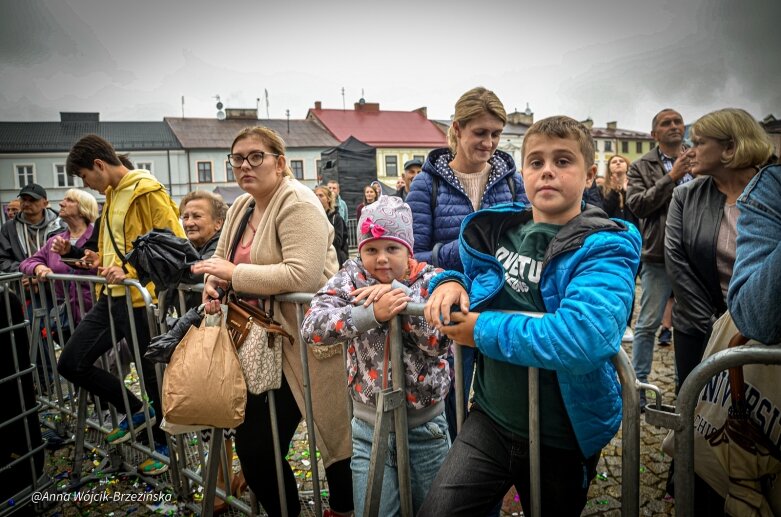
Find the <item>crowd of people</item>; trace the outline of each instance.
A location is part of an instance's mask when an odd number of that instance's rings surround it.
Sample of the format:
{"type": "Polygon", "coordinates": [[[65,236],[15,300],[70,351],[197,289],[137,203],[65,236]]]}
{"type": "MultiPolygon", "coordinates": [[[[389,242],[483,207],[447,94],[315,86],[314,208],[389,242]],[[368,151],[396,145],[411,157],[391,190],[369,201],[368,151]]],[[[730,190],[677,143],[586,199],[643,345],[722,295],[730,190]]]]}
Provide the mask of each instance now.
{"type": "MultiPolygon", "coordinates": [[[[217,194],[191,191],[177,207],[163,185],[148,171],[137,170],[103,138],[89,134],[73,145],[65,169],[106,198],[99,218],[97,200],[85,190],[68,190],[58,213],[48,208],[47,192],[33,183],[19,192],[19,212],[0,228],[0,272],[25,272],[25,287],[32,289],[52,273],[101,275],[108,283],[94,302],[90,290],[77,294],[75,285],[50,291],[52,308],[70,302],[74,331],[56,337],[63,348],[56,366],[60,375],[128,415],[105,438],[110,445],[128,441],[136,430],[160,456],[169,456],[154,365],[142,358],[143,399],[130,392],[119,378],[94,364],[119,338],[135,336],[142,356],[150,340],[145,304],[135,289],[128,299],[121,281],[140,277],[126,257],[135,239],[158,227],[190,241],[200,257],[182,281],[204,284],[203,294],[185,297],[184,310],[202,304],[207,314],[219,313],[224,289],[266,298],[289,292],[317,292],[300,327],[295,304],[273,301],[275,317],[295,339],[283,352],[281,387],[275,393],[280,450],[274,450],[268,394],[247,395],[245,422],[225,435],[234,441],[245,481],[269,515],[281,515],[274,457],[283,456],[305,412],[302,346],[309,358],[314,427],[329,486],[329,516],[363,515],[373,441],[377,396],[394,375],[404,375],[413,508],[417,515],[498,515],[502,497],[514,485],[525,509],[530,499],[528,367],[539,368],[542,511],[549,515],[580,515],[602,451],[621,425],[621,389],[612,359],[624,341],[633,341],[632,363],[639,381],[646,382],[653,362],[654,341],[670,298],[678,388],[701,360],[715,319],[730,310],[741,333],[770,345],[781,340],[779,305],[773,302],[781,274],[781,170],[763,128],[743,109],[723,109],[703,116],[691,126],[691,144],[685,141],[683,116],[668,108],[653,116],[651,133],[658,146],[632,163],[620,154],[608,158],[606,175],[597,183],[594,144],[589,129],[566,115],[536,121],[524,136],[521,165],[497,146],[508,117],[498,96],[484,88],[473,88],[457,100],[446,147],[407,162],[395,195],[384,195],[378,184],[367,184],[356,208],[358,253],[350,255],[346,205],[335,180],[311,189],[292,178],[282,137],[265,127],[247,127],[236,136],[227,156],[242,194],[229,208],[217,194]],[[426,304],[423,317],[401,315],[403,368],[395,372],[388,363],[389,323],[413,302],[426,304]],[[453,355],[462,346],[464,421],[458,433],[453,355]],[[315,348],[342,344],[343,354],[316,356],[315,348]],[[631,336],[637,277],[640,281],[639,311],[631,336]],[[350,397],[333,396],[342,387],[350,397]],[[114,321],[114,336],[105,324],[114,321]]],[[[397,465],[390,445],[384,468],[380,515],[400,514],[397,465]]],[[[296,481],[289,463],[283,461],[284,498],[290,516],[301,512],[296,481]]],[[[695,497],[709,500],[708,515],[723,513],[723,500],[700,482],[695,497]]],[[[165,473],[167,464],[152,456],[138,466],[143,474],[165,473]]],[[[225,472],[219,482],[235,496],[239,488],[225,472]]],[[[145,286],[157,304],[155,284],[145,286]]],[[[177,307],[178,299],[169,295],[167,305],[177,307]]]]}

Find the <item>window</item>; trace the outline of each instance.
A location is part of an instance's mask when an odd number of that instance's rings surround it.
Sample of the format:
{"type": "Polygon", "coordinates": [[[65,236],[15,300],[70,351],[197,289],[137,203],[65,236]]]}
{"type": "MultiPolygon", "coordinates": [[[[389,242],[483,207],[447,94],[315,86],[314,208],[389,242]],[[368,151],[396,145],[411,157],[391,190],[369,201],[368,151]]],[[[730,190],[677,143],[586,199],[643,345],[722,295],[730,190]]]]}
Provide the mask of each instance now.
{"type": "Polygon", "coordinates": [[[213,183],[212,174],[212,166],[211,162],[197,162],[198,179],[199,183],[213,183]]]}
{"type": "Polygon", "coordinates": [[[295,178],[299,180],[304,180],[304,169],[302,160],[290,160],[290,167],[292,171],[295,178]]]}
{"type": "Polygon", "coordinates": [[[413,159],[420,160],[421,162],[425,162],[425,155],[413,155],[413,159]]]}
{"type": "Polygon", "coordinates": [[[318,178],[321,174],[322,170],[322,160],[318,159],[316,160],[315,161],[316,165],[316,169],[318,176],[318,178]]]}
{"type": "Polygon", "coordinates": [[[621,152],[624,153],[628,153],[629,151],[629,142],[627,141],[622,141],[621,144],[621,152]]]}
{"type": "Polygon", "coordinates": [[[385,155],[385,170],[386,176],[394,176],[392,177],[398,176],[398,172],[397,157],[396,155],[385,155]]]}
{"type": "Polygon", "coordinates": [[[638,141],[637,143],[636,141],[636,153],[642,153],[643,151],[643,143],[642,141],[638,141]]]}
{"type": "Polygon", "coordinates": [[[225,172],[226,180],[227,182],[231,182],[235,181],[235,178],[233,168],[230,164],[228,160],[226,160],[225,163],[225,172]]]}
{"type": "Polygon", "coordinates": [[[74,187],[78,186],[76,182],[76,177],[68,175],[66,172],[64,164],[55,164],[56,183],[55,184],[59,187],[74,187]]]}
{"type": "Polygon", "coordinates": [[[146,170],[150,172],[152,172],[152,162],[136,162],[136,168],[140,170],[141,169],[146,170]]]}
{"type": "Polygon", "coordinates": [[[604,143],[604,151],[607,152],[612,152],[612,141],[606,140],[604,143]]]}
{"type": "Polygon", "coordinates": [[[16,175],[19,189],[30,183],[35,183],[34,170],[34,165],[16,165],[16,175]]]}

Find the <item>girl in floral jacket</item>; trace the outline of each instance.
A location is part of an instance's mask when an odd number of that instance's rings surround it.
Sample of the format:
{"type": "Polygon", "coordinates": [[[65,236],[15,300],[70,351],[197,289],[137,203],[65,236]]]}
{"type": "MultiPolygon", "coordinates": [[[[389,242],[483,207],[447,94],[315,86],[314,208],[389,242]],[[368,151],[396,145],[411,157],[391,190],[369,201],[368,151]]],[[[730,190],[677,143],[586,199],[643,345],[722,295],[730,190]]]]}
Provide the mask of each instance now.
{"type": "MultiPolygon", "coordinates": [[[[411,259],[413,243],[412,220],[410,208],[397,197],[383,196],[380,200],[364,208],[359,224],[359,259],[348,260],[341,269],[315,296],[303,323],[302,338],[317,346],[346,343],[347,380],[353,404],[352,438],[353,444],[352,469],[356,517],[363,512],[374,428],[377,394],[391,384],[393,372],[389,367],[389,321],[406,308],[409,302],[424,303],[428,297],[428,282],[441,270],[411,259]]],[[[441,337],[421,316],[401,316],[405,384],[413,507],[416,513],[450,447],[444,410],[444,400],[450,385],[449,367],[446,359],[449,342],[441,337]]],[[[391,432],[381,500],[380,515],[398,515],[400,510],[394,443],[396,434],[391,432]]]]}

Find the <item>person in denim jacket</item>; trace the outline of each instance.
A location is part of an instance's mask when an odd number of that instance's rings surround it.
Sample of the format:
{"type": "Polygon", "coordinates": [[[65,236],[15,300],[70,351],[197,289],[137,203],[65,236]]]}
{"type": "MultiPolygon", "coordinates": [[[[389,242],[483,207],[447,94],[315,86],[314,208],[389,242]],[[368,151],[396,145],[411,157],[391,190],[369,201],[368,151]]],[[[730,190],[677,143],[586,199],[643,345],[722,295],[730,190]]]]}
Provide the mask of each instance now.
{"type": "Polygon", "coordinates": [[[730,283],[727,300],[729,309],[737,327],[745,336],[767,344],[773,344],[781,341],[781,305],[777,302],[781,289],[781,165],[770,165],[761,170],[752,180],[737,201],[740,212],[737,225],[737,245],[733,276],[730,283]]]}

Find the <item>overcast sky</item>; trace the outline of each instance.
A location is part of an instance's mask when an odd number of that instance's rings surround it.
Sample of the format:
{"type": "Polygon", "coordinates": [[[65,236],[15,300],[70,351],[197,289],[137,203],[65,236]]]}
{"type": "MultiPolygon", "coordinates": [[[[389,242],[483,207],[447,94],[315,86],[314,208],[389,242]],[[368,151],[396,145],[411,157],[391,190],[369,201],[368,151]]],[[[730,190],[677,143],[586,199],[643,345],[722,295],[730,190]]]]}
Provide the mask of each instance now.
{"type": "Polygon", "coordinates": [[[266,114],[264,90],[268,90],[270,118],[304,117],[317,99],[327,108],[342,108],[342,86],[348,108],[362,96],[386,109],[408,111],[426,105],[430,118],[448,119],[460,94],[479,84],[495,91],[509,112],[531,106],[536,119],[562,113],[582,120],[590,116],[598,127],[617,119],[619,127],[648,131],[652,115],[665,106],[679,109],[688,123],[711,110],[729,106],[745,108],[760,120],[770,113],[781,119],[781,53],[778,40],[781,0],[606,0],[572,1],[479,0],[309,1],[23,0],[0,0],[0,121],[59,121],[59,111],[99,111],[103,120],[157,120],[182,114],[181,96],[186,117],[214,117],[217,93],[227,108],[254,107],[260,97],[262,119],[266,114]]]}

